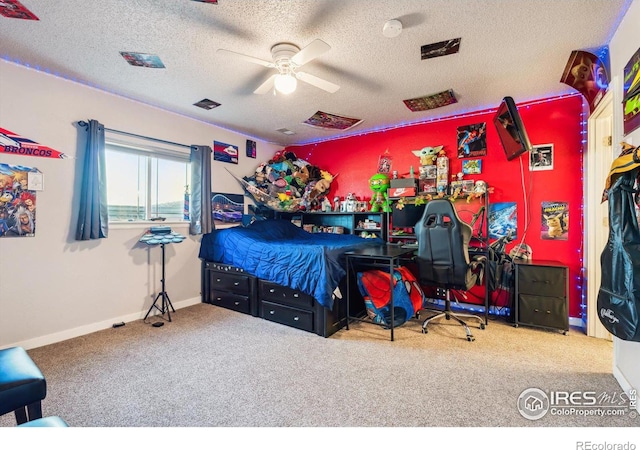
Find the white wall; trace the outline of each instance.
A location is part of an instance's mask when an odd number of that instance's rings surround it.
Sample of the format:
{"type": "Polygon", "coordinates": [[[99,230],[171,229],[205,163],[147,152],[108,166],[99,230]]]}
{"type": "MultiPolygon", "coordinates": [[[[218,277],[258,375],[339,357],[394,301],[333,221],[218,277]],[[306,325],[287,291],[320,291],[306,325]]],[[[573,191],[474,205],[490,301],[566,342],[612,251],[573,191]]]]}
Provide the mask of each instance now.
{"type": "MultiPolygon", "coordinates": [[[[0,163],[37,167],[44,175],[44,191],[37,193],[37,228],[35,237],[0,237],[0,348],[17,345],[32,348],[110,327],[115,322],[142,319],[161,288],[161,251],[159,247],[147,247],[136,242],[149,225],[128,225],[122,228],[111,227],[108,239],[75,242],[75,229],[78,208],[77,189],[80,177],[83,135],[74,123],[95,118],[109,128],[183,144],[212,145],[217,140],[238,146],[241,151],[238,166],[213,161],[212,191],[242,194],[241,186],[227,173],[226,168],[241,176],[252,174],[259,162],[269,159],[281,146],[257,141],[258,159],[245,158],[244,152],[246,136],[107,93],[51,75],[0,60],[0,127],[65,153],[71,158],[61,160],[24,156],[0,154],[0,163]]],[[[201,276],[198,255],[200,237],[190,236],[182,244],[166,246],[166,289],[175,308],[183,307],[200,301],[201,276]]],[[[188,236],[187,225],[172,225],[174,230],[188,236]]]]}
{"type": "MultiPolygon", "coordinates": [[[[611,64],[614,92],[614,109],[614,143],[625,141],[636,146],[640,145],[640,129],[637,129],[627,136],[623,136],[623,116],[622,107],[623,71],[625,66],[633,55],[640,47],[640,35],[637,30],[640,23],[640,0],[634,0],[621,23],[610,44],[611,64]]],[[[614,337],[614,374],[622,387],[626,390],[631,389],[640,390],[640,343],[624,341],[614,337]]]]}

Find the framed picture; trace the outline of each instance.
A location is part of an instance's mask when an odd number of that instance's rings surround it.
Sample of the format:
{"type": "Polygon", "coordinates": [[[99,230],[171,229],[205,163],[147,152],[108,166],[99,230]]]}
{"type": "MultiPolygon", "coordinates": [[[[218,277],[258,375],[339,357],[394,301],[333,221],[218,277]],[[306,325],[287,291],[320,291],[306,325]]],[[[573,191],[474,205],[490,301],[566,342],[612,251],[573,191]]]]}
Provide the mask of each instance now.
{"type": "Polygon", "coordinates": [[[482,170],[482,159],[469,159],[462,161],[462,170],[463,174],[480,174],[482,170]]]}
{"type": "Polygon", "coordinates": [[[530,171],[553,170],[554,156],[554,151],[553,144],[545,144],[543,145],[533,146],[529,154],[529,167],[530,171]]]}

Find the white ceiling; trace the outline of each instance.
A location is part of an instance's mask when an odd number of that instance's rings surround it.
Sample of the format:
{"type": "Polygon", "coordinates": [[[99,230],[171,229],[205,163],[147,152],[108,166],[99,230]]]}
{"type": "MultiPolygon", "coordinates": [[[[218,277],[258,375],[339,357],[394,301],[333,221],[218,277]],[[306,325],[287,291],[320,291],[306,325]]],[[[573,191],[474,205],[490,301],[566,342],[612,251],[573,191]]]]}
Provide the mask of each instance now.
{"type": "Polygon", "coordinates": [[[572,50],[596,50],[607,44],[631,0],[219,0],[217,5],[188,0],[20,0],[40,21],[0,18],[0,56],[171,111],[264,140],[285,145],[304,143],[495,107],[505,95],[519,102],[577,92],[559,81],[572,50]],[[270,61],[270,48],[278,42],[290,42],[301,48],[320,38],[332,49],[304,66],[304,71],[340,85],[339,91],[331,94],[302,82],[290,96],[252,93],[275,70],[215,52],[221,48],[270,61]],[[345,132],[317,129],[302,123],[318,110],[364,120],[359,126],[345,132]],[[459,102],[429,111],[411,112],[402,101],[451,89],[459,102]],[[460,53],[422,60],[420,46],[461,37],[460,53]],[[120,55],[121,50],[159,55],[166,69],[131,67],[120,55]],[[404,27],[398,38],[383,37],[382,26],[388,19],[399,19],[404,27]],[[206,97],[222,105],[207,111],[192,105],[206,97]],[[295,132],[289,137],[275,130],[286,128],[295,132]]]}

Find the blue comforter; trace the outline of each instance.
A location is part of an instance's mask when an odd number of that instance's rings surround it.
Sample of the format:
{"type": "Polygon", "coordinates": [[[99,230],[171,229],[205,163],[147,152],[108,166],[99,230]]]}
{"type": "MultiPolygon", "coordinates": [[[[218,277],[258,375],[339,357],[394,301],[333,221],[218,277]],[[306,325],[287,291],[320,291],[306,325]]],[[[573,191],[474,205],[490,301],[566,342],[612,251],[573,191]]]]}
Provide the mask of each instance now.
{"type": "Polygon", "coordinates": [[[200,249],[199,256],[203,260],[230,264],[243,269],[250,274],[263,279],[304,292],[312,296],[323,306],[331,309],[333,305],[333,293],[346,273],[343,253],[361,247],[384,244],[381,239],[366,239],[354,235],[321,233],[309,233],[285,220],[254,221],[249,227],[236,227],[217,230],[203,236],[200,249]]]}

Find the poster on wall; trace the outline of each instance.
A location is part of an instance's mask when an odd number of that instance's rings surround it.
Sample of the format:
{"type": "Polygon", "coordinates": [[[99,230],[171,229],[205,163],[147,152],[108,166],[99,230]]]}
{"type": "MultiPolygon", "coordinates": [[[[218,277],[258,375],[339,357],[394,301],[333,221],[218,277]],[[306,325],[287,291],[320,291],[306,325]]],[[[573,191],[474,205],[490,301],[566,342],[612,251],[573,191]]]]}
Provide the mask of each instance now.
{"type": "Polygon", "coordinates": [[[329,113],[321,111],[317,111],[316,113],[303,122],[303,124],[323,129],[348,130],[362,123],[363,119],[358,119],[329,113]]]}
{"type": "Polygon", "coordinates": [[[212,193],[212,214],[215,226],[219,226],[225,224],[238,224],[242,222],[242,217],[244,210],[244,196],[239,194],[217,193],[212,193]]]}
{"type": "Polygon", "coordinates": [[[569,213],[568,204],[567,202],[546,201],[541,203],[542,212],[541,229],[541,238],[547,240],[568,240],[569,213]]]}
{"type": "Polygon", "coordinates": [[[9,237],[32,237],[35,235],[36,221],[36,191],[31,189],[29,185],[29,174],[34,173],[38,174],[39,172],[36,168],[0,163],[0,238],[9,237]]]}
{"type": "Polygon", "coordinates": [[[545,144],[543,145],[539,145],[533,146],[529,154],[529,167],[530,171],[534,171],[553,170],[554,164],[554,150],[552,144],[545,144]]]}
{"type": "Polygon", "coordinates": [[[421,46],[421,59],[423,60],[442,56],[452,54],[459,53],[461,38],[456,38],[431,44],[421,46]]]}
{"type": "Polygon", "coordinates": [[[121,51],[120,54],[130,65],[138,67],[155,68],[160,68],[164,69],[165,67],[161,60],[159,56],[153,54],[149,54],[134,52],[121,51]]]}
{"type": "Polygon", "coordinates": [[[378,167],[377,172],[379,173],[388,174],[391,172],[392,156],[385,152],[385,154],[379,156],[378,167]]]}
{"type": "Polygon", "coordinates": [[[464,126],[457,129],[457,138],[458,158],[472,158],[486,156],[487,147],[486,146],[486,122],[477,124],[464,126]]]}
{"type": "Polygon", "coordinates": [[[246,156],[250,158],[256,158],[257,156],[257,146],[256,141],[251,140],[247,139],[246,142],[246,156]]]}
{"type": "Polygon", "coordinates": [[[214,141],[213,152],[213,157],[214,161],[219,161],[229,163],[238,164],[238,146],[231,145],[216,141],[214,141]]]}
{"type": "Polygon", "coordinates": [[[490,239],[498,239],[507,236],[511,239],[517,239],[517,206],[516,202],[504,202],[502,203],[494,203],[489,205],[488,223],[490,239]]]}
{"type": "Polygon", "coordinates": [[[604,62],[599,57],[592,53],[581,50],[576,50],[571,52],[560,81],[574,88],[581,93],[588,103],[591,112],[593,112],[606,92],[609,82],[608,70],[604,62]]]}
{"type": "Polygon", "coordinates": [[[640,127],[640,47],[634,54],[624,69],[623,75],[624,79],[623,94],[623,110],[624,134],[626,135],[640,127]]]}
{"type": "Polygon", "coordinates": [[[456,103],[458,102],[452,89],[448,90],[439,92],[422,97],[403,100],[403,102],[408,109],[414,112],[424,111],[434,109],[456,103]]]}
{"type": "Polygon", "coordinates": [[[40,157],[48,158],[61,159],[67,158],[67,156],[63,153],[46,146],[41,145],[27,138],[23,137],[8,130],[0,128],[0,154],[5,154],[40,157]]]}

